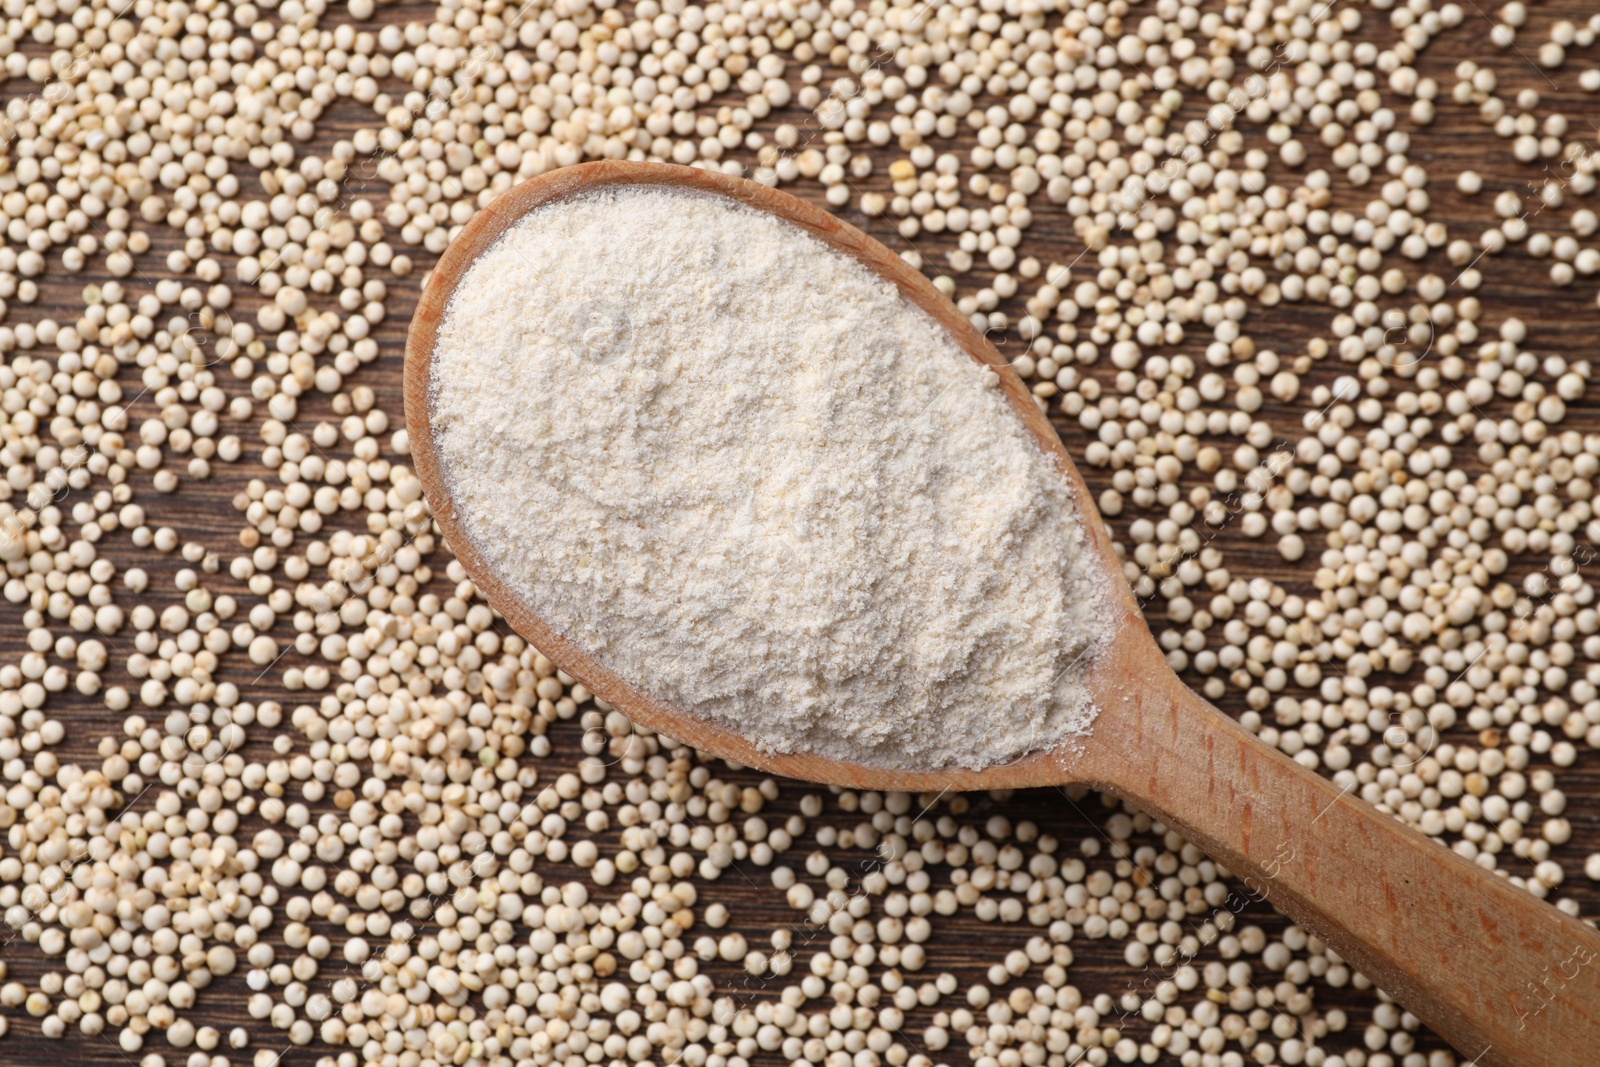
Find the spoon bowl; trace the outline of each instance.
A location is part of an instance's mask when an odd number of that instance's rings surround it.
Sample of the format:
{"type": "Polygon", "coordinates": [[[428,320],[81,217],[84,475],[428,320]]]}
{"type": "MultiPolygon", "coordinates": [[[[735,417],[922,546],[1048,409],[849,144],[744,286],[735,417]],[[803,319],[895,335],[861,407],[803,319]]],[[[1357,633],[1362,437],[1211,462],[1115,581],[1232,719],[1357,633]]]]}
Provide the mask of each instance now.
{"type": "Polygon", "coordinates": [[[448,248],[429,278],[410,326],[403,391],[413,460],[440,529],[478,588],[511,625],[572,677],[643,726],[722,758],[785,776],[862,789],[942,792],[1083,784],[1128,799],[1192,841],[1320,938],[1479,1064],[1503,1067],[1579,1067],[1600,1047],[1600,937],[1593,928],[1549,906],[1346,792],[1256,738],[1188,689],[1171,670],[1130,593],[1090,492],[1032,394],[993,346],[926,278],[878,242],[829,213],[778,190],[712,172],[660,164],[601,162],[560,170],[514,187],[474,218],[448,248]],[[1108,597],[1107,640],[1086,671],[1098,711],[1091,733],[1004,764],[975,769],[889,769],[808,754],[764,752],[739,733],[656,699],[637,680],[620,677],[554,628],[491,567],[468,536],[444,475],[431,424],[430,385],[435,339],[456,287],[468,268],[516,221],[542,205],[609,186],[665,186],[722,196],[785,220],[869,268],[937,322],[973,358],[993,368],[1010,409],[1061,474],[1081,515],[1089,547],[1083,564],[1097,568],[1108,597]]]}

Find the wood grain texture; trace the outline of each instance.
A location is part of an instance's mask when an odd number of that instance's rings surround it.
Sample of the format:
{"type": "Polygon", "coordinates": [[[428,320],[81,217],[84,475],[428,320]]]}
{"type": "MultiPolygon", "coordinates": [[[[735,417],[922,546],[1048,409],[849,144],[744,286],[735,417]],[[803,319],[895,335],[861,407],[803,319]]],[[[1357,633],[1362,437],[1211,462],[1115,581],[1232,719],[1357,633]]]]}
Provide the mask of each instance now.
{"type": "Polygon", "coordinates": [[[1268,747],[1151,662],[1126,669],[1123,704],[1101,692],[1102,708],[1085,762],[1104,763],[1105,776],[1090,780],[1156,814],[1339,952],[1477,1063],[1499,1067],[1560,1067],[1584,1063],[1600,1034],[1600,933],[1453,853],[1268,747]],[[1552,971],[1562,974],[1556,998],[1533,993],[1552,971]],[[1448,969],[1433,965],[1441,957],[1452,961],[1448,969]]]}
{"type": "Polygon", "coordinates": [[[1013,412],[1065,477],[1080,515],[1095,515],[1089,491],[1035,400],[1001,355],[920,273],[860,231],[791,195],[736,178],[663,164],[597,161],[524,182],[474,219],[441,258],[422,295],[408,335],[404,388],[412,457],[439,525],[474,582],[509,623],[573,676],[639,723],[710,753],[780,775],[855,788],[933,792],[1085,784],[1115,792],[1174,826],[1372,977],[1467,1055],[1490,1067],[1564,1067],[1600,1043],[1600,965],[1600,934],[1340,790],[1239,727],[1175,679],[1127,589],[1102,523],[1086,522],[1100,583],[1117,591],[1104,621],[1112,638],[1086,674],[1100,710],[1092,736],[983,770],[888,770],[808,754],[763,752],[743,736],[654,698],[645,679],[621,678],[546,621],[483,556],[468,534],[433,437],[430,387],[437,330],[462,279],[477,258],[528,213],[560,200],[619,187],[661,187],[721,196],[790,222],[885,278],[948,332],[971,358],[994,369],[1013,412]],[[1573,971],[1544,1025],[1528,1031],[1526,1020],[1536,1010],[1523,987],[1558,963],[1573,971]],[[1446,971],[1414,964],[1442,951],[1454,956],[1458,965],[1446,971]]]}
{"type": "MultiPolygon", "coordinates": [[[[1410,156],[1430,169],[1431,218],[1446,223],[1452,237],[1473,240],[1490,224],[1490,200],[1503,189],[1523,193],[1542,170],[1513,162],[1507,141],[1493,135],[1472,110],[1441,99],[1437,124],[1413,132],[1410,156]],[[1485,175],[1485,192],[1473,201],[1454,192],[1453,176],[1467,166],[1485,175]]],[[[1547,264],[1519,247],[1484,261],[1486,321],[1491,329],[1511,314],[1529,321],[1531,350],[1589,359],[1600,322],[1592,283],[1552,289],[1547,264]]],[[[1136,860],[1140,846],[1161,846],[1159,836],[1138,827],[1127,841],[1107,837],[1104,820],[1116,802],[1076,790],[1040,789],[974,796],[959,822],[980,826],[991,816],[1033,821],[1071,852],[1085,839],[1103,850],[1090,866],[1160,878],[1136,860]]],[[[1575,50],[1565,69],[1542,72],[1513,51],[1493,52],[1484,44],[1491,23],[1483,11],[1468,6],[1468,23],[1432,44],[1416,66],[1448,88],[1456,62],[1470,58],[1494,67],[1510,90],[1532,88],[1544,96],[1539,112],[1562,110],[1579,130],[1595,121],[1595,98],[1578,90],[1576,76],[1596,55],[1575,50]]],[[[151,491],[147,474],[133,478],[152,520],[228,559],[239,553],[237,531],[244,522],[230,503],[249,478],[274,479],[254,461],[255,451],[237,466],[217,464],[211,481],[188,481],[170,498],[151,491]]],[[[1600,887],[1581,878],[1583,856],[1600,849],[1600,755],[1583,750],[1576,766],[1557,770],[1575,836],[1551,853],[1566,869],[1569,881],[1551,895],[1573,898],[1587,919],[1600,918],[1600,887]]],[[[984,923],[967,912],[942,920],[929,947],[928,975],[950,970],[966,983],[985,980],[985,971],[1033,933],[1025,924],[984,923]]],[[[39,1039],[34,1021],[17,1009],[2,1009],[12,1032],[0,1042],[0,1064],[51,1067],[65,1059],[97,1067],[135,1063],[108,1039],[76,1036],[60,1043],[39,1039]]],[[[382,355],[351,382],[369,387],[394,419],[401,417],[401,355],[409,312],[419,297],[421,274],[391,281],[390,317],[376,329],[382,355]]],[[[766,880],[767,871],[741,866],[729,871],[713,892],[732,909],[733,925],[759,944],[773,928],[798,929],[803,925],[766,880]]],[[[1071,980],[1089,996],[1147,993],[1167,972],[1131,967],[1122,958],[1122,943],[1078,937],[1071,980]]],[[[1235,576],[1267,579],[1297,593],[1311,593],[1312,561],[1289,565],[1266,542],[1249,539],[1233,524],[1204,534],[1235,576]]],[[[1245,329],[1260,345],[1287,354],[1303,352],[1308,338],[1326,336],[1333,312],[1325,307],[1253,308],[1245,329]]],[[[119,732],[123,716],[69,692],[53,698],[49,708],[71,725],[62,758],[91,761],[99,738],[119,732]]],[[[244,977],[237,973],[205,990],[192,1019],[224,1028],[244,1024],[253,1034],[252,1048],[284,1049],[283,1035],[244,1015],[244,977]]],[[[1313,980],[1316,1019],[1335,1009],[1349,1014],[1349,1028],[1316,1041],[1331,1051],[1364,1047],[1362,1032],[1377,1001],[1370,991],[1313,980]]],[[[12,306],[8,321],[71,320],[80,312],[82,286],[107,280],[99,262],[82,276],[41,278],[42,298],[33,307],[12,306]]],[[[1084,251],[1060,209],[1041,205],[1022,249],[1048,262],[1070,263],[1084,251]]],[[[183,561],[135,550],[123,540],[108,538],[103,552],[122,566],[140,565],[150,571],[153,591],[140,599],[158,606],[178,602],[170,580],[183,561]]],[[[935,272],[952,242],[927,235],[905,242],[888,224],[847,209],[843,216],[897,251],[916,249],[935,272]]],[[[307,152],[326,152],[334,141],[379,120],[347,100],[328,109],[307,152]]],[[[32,985],[51,967],[34,948],[0,930],[0,955],[11,977],[32,985]]],[[[1535,7],[1518,43],[1539,41],[1556,18],[1586,20],[1594,10],[1588,0],[1559,0],[1535,7]]],[[[257,670],[236,662],[218,676],[237,681],[250,700],[281,694],[281,671],[301,662],[292,652],[257,682],[257,670]]],[[[170,230],[154,225],[152,253],[140,257],[129,287],[139,294],[167,275],[163,257],[179,243],[170,230]]],[[[1239,924],[1280,931],[1286,923],[1246,885],[1222,909],[1239,924]]],[[[746,983],[733,967],[714,965],[706,971],[745,1001],[777,996],[781,982],[746,983]]],[[[0,662],[15,662],[24,649],[18,608],[0,604],[0,662]]],[[[1562,995],[1553,967],[1523,992],[1542,995],[1552,1007],[1529,1015],[1528,1030],[1548,1026],[1562,995]]],[[[558,723],[549,767],[567,769],[580,754],[577,723],[558,723]]],[[[1297,436],[1304,405],[1269,401],[1260,414],[1286,438],[1297,436]]],[[[1408,962],[1419,971],[1457,971],[1462,960],[1446,945],[1408,962]]],[[[1565,426],[1600,432],[1600,405],[1592,397],[1572,406],[1565,426]]],[[[380,9],[382,23],[433,18],[433,5],[408,1],[380,9]]],[[[886,168],[898,150],[872,150],[876,173],[855,183],[860,190],[887,191],[886,168]]],[[[795,812],[808,787],[787,782],[768,816],[777,820],[795,812]]],[[[304,430],[332,416],[326,396],[304,397],[298,422],[304,430]]],[[[1072,420],[1053,418],[1071,454],[1081,457],[1090,436],[1072,420]]],[[[364,195],[384,204],[388,189],[359,176],[348,184],[348,200],[364,195]]],[[[246,609],[256,601],[224,571],[207,586],[236,595],[246,609]]],[[[1358,209],[1374,189],[1354,190],[1336,181],[1337,203],[1358,209]]],[[[1134,1014],[1119,1021],[1125,1035],[1143,1040],[1155,1024],[1134,1014]]],[[[1535,229],[1556,231],[1580,201],[1532,221],[1535,229]]],[[[1411,278],[1427,271],[1454,276],[1440,256],[1403,267],[1411,278]]],[[[309,1066],[327,1049],[286,1049],[282,1063],[309,1066]]],[[[841,864],[866,867],[872,858],[860,849],[834,847],[841,864]]],[[[1307,382],[1326,382],[1349,368],[1330,361],[1311,370],[1307,382]]],[[[1373,40],[1393,38],[1379,14],[1362,6],[1373,40]]],[[[1545,561],[1515,558],[1507,580],[1518,582],[1545,561]]],[[[762,777],[753,771],[718,767],[721,778],[750,785],[762,777]]],[[[911,1012],[904,1032],[915,1042],[932,1012],[911,1012]]],[[[0,86],[0,102],[24,96],[31,87],[16,80],[0,86]]],[[[1087,468],[1082,473],[1095,493],[1109,485],[1109,472],[1087,468]]],[[[250,315],[263,300],[239,285],[241,314],[250,315]]],[[[1443,740],[1479,746],[1483,740],[1461,726],[1443,740]]],[[[1525,859],[1503,855],[1505,869],[1526,877],[1532,868],[1525,859]]],[[[130,683],[115,651],[106,684],[130,683]]],[[[1413,1032],[1418,1050],[1443,1047],[1426,1028],[1413,1032]]],[[[1233,692],[1218,703],[1230,714],[1244,711],[1243,697],[1233,692]]],[[[148,396],[133,406],[135,421],[157,414],[148,396]]],[[[791,191],[821,206],[817,186],[803,183],[791,191]]],[[[806,116],[793,109],[763,125],[792,120],[806,130],[806,116]]],[[[1156,630],[1165,623],[1159,601],[1144,607],[1156,630]]],[[[1013,338],[996,338],[1002,353],[1015,357],[1022,350],[1013,338]]],[[[617,849],[616,830],[597,837],[603,854],[617,849]]],[[[1137,513],[1131,509],[1110,524],[1119,537],[1137,513]]],[[[1280,976],[1258,968],[1257,985],[1268,991],[1280,976]]],[[[229,428],[256,446],[255,425],[229,428]]],[[[548,878],[578,877],[577,871],[551,865],[548,878]]],[[[939,1059],[964,1063],[966,1050],[957,1046],[939,1059]]],[[[266,738],[255,737],[246,754],[265,755],[266,738]]],[[[131,369],[122,380],[131,397],[140,387],[131,369]]],[[[1358,855],[1342,877],[1361,874],[1366,862],[1358,855]]],[[[348,20],[341,8],[323,17],[324,25],[348,20]]],[[[1509,405],[1498,401],[1488,409],[1497,417],[1509,416],[1509,405]]],[[[1479,469],[1466,448],[1459,459],[1470,473],[1479,469]]],[[[238,165],[248,193],[256,188],[254,176],[238,165]]],[[[808,838],[797,845],[792,863],[814,846],[808,838]]],[[[1325,164],[1325,153],[1313,144],[1311,165],[1325,164]]],[[[28,55],[43,54],[31,38],[20,47],[28,55]]],[[[1588,1067],[1597,1057],[1583,1054],[1572,1067],[1588,1067]]],[[[418,249],[406,249],[425,267],[430,259],[418,249]]],[[[243,392],[248,383],[227,381],[230,393],[243,392]]],[[[249,1050],[231,1054],[235,1064],[248,1062],[249,1050]]],[[[1194,355],[1202,346],[1191,341],[1178,349],[1194,355]]],[[[963,292],[983,282],[962,277],[963,292]]],[[[949,811],[948,797],[929,813],[949,811]]],[[[174,1065],[187,1058],[164,1049],[174,1065]]],[[[971,145],[965,129],[957,150],[971,145]]],[[[1208,949],[1197,963],[1218,958],[1208,949]]]]}

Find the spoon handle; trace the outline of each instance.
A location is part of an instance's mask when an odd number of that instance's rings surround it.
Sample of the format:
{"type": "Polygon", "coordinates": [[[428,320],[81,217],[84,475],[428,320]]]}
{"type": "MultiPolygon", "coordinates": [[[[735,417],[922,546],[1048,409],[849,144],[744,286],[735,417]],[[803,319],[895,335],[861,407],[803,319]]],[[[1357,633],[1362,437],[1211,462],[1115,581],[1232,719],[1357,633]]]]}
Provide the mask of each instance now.
{"type": "Polygon", "coordinates": [[[1205,702],[1162,665],[1159,674],[1121,687],[1126,706],[1103,709],[1094,731],[1096,752],[1122,753],[1089,775],[1098,785],[1150,811],[1241,877],[1252,897],[1262,894],[1452,1043],[1476,1067],[1565,1067],[1600,1062],[1600,933],[1426,837],[1273,749],[1205,702]]]}

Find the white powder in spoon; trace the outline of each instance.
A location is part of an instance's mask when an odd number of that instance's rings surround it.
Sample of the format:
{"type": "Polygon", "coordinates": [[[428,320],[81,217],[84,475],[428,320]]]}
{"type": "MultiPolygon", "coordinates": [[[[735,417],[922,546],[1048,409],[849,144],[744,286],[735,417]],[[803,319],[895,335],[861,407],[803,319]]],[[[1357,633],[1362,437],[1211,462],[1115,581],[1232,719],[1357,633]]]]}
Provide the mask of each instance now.
{"type": "Polygon", "coordinates": [[[731,728],[772,752],[799,751],[894,768],[983,767],[1088,732],[1094,711],[1081,676],[1103,636],[1102,570],[1094,566],[1064,480],[1010,411],[991,372],[966,355],[943,329],[868,269],[789,223],[717,196],[627,185],[544,206],[522,218],[464,274],[438,331],[431,384],[436,448],[463,524],[482,556],[553,628],[656,698],[731,728]]]}

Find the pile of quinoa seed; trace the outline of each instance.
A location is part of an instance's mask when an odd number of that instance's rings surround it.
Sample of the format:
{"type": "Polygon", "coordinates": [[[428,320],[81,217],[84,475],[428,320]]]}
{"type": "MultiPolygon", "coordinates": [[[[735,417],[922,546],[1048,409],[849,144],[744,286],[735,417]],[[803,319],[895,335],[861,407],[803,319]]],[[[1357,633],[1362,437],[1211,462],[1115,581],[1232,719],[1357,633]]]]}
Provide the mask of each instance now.
{"type": "MultiPolygon", "coordinates": [[[[13,1],[0,8],[0,563],[0,1025],[4,1063],[439,1065],[1105,1065],[1431,1067],[1464,1062],[1304,930],[1149,817],[1079,792],[969,798],[824,791],[704,760],[605,707],[497,620],[438,538],[407,459],[397,381],[402,336],[422,277],[457,227],[516,180],[592,158],[654,158],[719,167],[817,199],[892,244],[996,339],[1060,428],[1107,515],[1133,585],[1175,667],[1270,744],[1569,913],[1600,916],[1596,840],[1578,839],[1600,745],[1600,617],[1593,601],[1600,443],[1588,393],[1600,250],[1596,206],[1597,25],[1579,4],[1089,2],[413,5],[13,1]]],[[[603,307],[596,329],[625,345],[633,324],[603,307]]]]}

